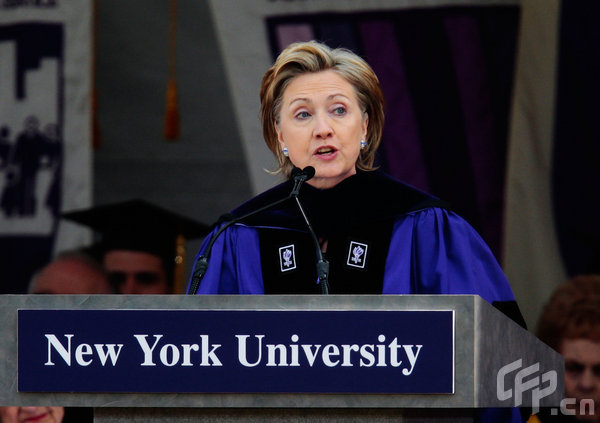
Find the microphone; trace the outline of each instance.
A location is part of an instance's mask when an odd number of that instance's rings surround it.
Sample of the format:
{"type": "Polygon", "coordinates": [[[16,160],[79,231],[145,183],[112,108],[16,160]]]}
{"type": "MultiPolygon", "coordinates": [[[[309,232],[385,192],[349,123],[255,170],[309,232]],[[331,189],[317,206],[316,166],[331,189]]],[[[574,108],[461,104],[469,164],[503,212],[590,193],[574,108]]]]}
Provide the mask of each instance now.
{"type": "Polygon", "coordinates": [[[295,184],[293,189],[290,195],[291,196],[297,197],[299,193],[300,188],[303,183],[311,179],[315,174],[315,170],[313,166],[309,166],[303,169],[300,169],[296,167],[292,170],[292,175],[291,175],[294,180],[295,184]]]}
{"type": "Polygon", "coordinates": [[[325,295],[329,294],[329,285],[328,281],[329,265],[328,261],[324,259],[318,239],[305,213],[298,196],[301,185],[306,181],[312,178],[315,173],[314,167],[308,166],[294,176],[295,184],[290,196],[293,196],[302,215],[316,248],[317,260],[317,284],[319,284],[321,289],[321,294],[325,295]]]}
{"type": "MultiPolygon", "coordinates": [[[[283,198],[236,218],[230,214],[223,215],[219,220],[225,222],[217,232],[212,237],[207,245],[204,254],[199,257],[193,270],[192,281],[188,290],[187,295],[195,295],[204,276],[208,267],[208,262],[212,248],[218,237],[228,228],[234,224],[277,205],[289,199],[293,196],[297,197],[300,188],[303,183],[313,177],[315,173],[314,167],[309,167],[302,169],[294,167],[291,173],[294,183],[293,191],[287,196],[283,198]]],[[[309,226],[314,238],[317,237],[309,226]]],[[[304,216],[305,221],[308,222],[304,216]]]]}

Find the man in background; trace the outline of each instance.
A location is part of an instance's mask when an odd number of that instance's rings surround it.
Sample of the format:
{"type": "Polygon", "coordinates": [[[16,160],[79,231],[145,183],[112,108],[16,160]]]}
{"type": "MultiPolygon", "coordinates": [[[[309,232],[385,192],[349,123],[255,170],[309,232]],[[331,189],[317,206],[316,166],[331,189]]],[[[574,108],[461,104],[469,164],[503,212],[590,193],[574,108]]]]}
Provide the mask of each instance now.
{"type": "MultiPolygon", "coordinates": [[[[34,274],[28,288],[28,294],[53,294],[57,295],[72,294],[84,295],[91,294],[113,294],[106,270],[94,259],[82,251],[73,250],[61,253],[51,262],[34,274]]],[[[0,408],[0,423],[20,423],[25,422],[48,423],[85,423],[93,421],[93,409],[86,407],[23,407],[9,406],[0,408]]]]}
{"type": "Polygon", "coordinates": [[[32,279],[28,289],[28,293],[35,294],[113,294],[107,273],[101,265],[91,257],[84,253],[79,251],[69,251],[60,254],[51,262],[35,274],[32,279]]]}
{"type": "Polygon", "coordinates": [[[131,200],[125,202],[98,206],[88,209],[74,211],[63,214],[63,218],[87,226],[100,235],[100,240],[90,248],[90,252],[104,267],[115,292],[121,294],[184,294],[184,275],[185,241],[192,239],[202,237],[208,232],[207,226],[191,219],[142,200],[131,200]]]}
{"type": "Polygon", "coordinates": [[[117,293],[124,294],[173,294],[173,282],[169,275],[172,268],[169,261],[158,252],[154,252],[140,246],[127,246],[121,245],[108,248],[103,255],[102,263],[108,274],[111,284],[117,293]]]}

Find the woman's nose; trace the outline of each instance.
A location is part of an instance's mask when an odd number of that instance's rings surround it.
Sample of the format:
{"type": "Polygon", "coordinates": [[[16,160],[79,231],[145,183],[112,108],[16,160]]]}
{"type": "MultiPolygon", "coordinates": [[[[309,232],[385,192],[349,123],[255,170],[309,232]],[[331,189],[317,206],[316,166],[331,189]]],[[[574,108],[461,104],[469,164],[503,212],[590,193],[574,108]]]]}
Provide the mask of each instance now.
{"type": "Polygon", "coordinates": [[[318,113],[315,117],[314,137],[318,139],[327,139],[333,135],[333,130],[326,116],[318,113]]]}

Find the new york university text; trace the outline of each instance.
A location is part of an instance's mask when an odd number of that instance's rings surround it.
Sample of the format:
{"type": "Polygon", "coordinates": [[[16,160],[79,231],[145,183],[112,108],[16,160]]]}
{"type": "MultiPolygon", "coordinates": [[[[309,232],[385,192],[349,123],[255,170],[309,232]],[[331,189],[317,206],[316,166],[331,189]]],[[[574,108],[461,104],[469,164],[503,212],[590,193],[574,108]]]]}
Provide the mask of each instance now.
{"type": "Polygon", "coordinates": [[[192,366],[217,367],[230,365],[248,367],[307,367],[322,366],[326,368],[337,367],[386,367],[397,368],[400,374],[407,376],[411,375],[417,364],[423,345],[404,344],[396,337],[390,338],[380,334],[370,343],[319,344],[303,343],[298,334],[291,334],[287,343],[270,343],[266,334],[236,334],[231,341],[237,352],[237,363],[228,363],[220,355],[223,345],[211,342],[210,335],[202,334],[191,343],[170,343],[163,334],[133,334],[131,344],[115,343],[79,343],[74,334],[45,334],[47,349],[46,360],[43,366],[77,366],[86,367],[95,363],[104,366],[117,366],[122,352],[128,349],[135,349],[139,354],[139,366],[147,367],[160,366],[192,366]]]}

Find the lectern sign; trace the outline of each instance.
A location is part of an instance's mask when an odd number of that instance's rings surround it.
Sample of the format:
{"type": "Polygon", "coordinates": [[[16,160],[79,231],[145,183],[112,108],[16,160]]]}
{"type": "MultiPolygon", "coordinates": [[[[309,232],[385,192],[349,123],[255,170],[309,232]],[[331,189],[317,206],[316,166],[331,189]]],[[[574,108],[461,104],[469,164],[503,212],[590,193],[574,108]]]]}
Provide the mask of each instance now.
{"type": "Polygon", "coordinates": [[[454,393],[454,311],[292,310],[18,310],[18,379],[20,392],[155,392],[232,393],[454,393]]]}

